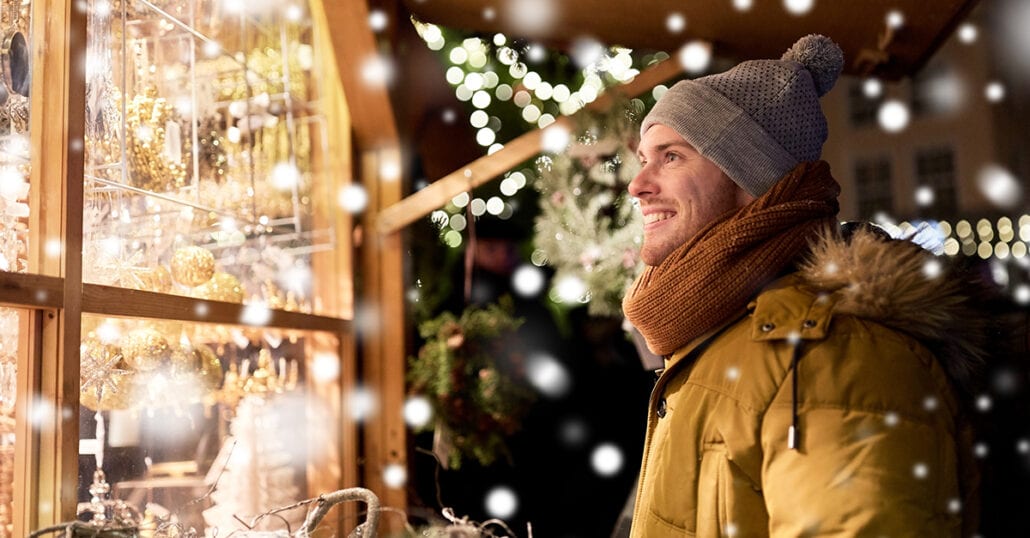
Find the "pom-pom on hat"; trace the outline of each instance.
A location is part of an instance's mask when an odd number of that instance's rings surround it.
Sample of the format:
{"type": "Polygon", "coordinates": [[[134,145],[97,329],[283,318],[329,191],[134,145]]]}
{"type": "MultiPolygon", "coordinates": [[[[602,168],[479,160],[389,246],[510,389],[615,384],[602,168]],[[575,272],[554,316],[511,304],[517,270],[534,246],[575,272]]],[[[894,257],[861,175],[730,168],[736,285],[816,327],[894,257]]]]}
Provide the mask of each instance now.
{"type": "Polygon", "coordinates": [[[725,72],[677,83],[662,96],[641,124],[641,136],[654,124],[660,123],[675,130],[700,153],[720,167],[732,180],[751,195],[760,196],[800,162],[818,160],[828,133],[826,121],[818,99],[832,88],[843,68],[843,54],[839,46],[825,36],[813,34],[801,38],[778,60],[759,60],[745,61],[725,72]]]}

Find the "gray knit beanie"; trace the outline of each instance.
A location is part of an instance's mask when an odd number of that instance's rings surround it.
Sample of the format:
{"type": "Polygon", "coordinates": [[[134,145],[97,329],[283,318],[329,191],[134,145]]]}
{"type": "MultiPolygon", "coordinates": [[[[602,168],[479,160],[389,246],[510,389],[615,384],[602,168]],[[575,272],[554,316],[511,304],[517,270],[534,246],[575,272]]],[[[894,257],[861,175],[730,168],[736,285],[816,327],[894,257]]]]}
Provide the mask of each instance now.
{"type": "Polygon", "coordinates": [[[843,68],[843,52],[833,41],[824,36],[813,34],[801,38],[778,60],[758,60],[746,61],[722,73],[677,83],[661,97],[642,123],[641,136],[657,122],[675,130],[700,153],[720,167],[730,178],[751,195],[760,196],[800,162],[818,160],[828,133],[826,121],[818,99],[833,87],[843,68]]]}

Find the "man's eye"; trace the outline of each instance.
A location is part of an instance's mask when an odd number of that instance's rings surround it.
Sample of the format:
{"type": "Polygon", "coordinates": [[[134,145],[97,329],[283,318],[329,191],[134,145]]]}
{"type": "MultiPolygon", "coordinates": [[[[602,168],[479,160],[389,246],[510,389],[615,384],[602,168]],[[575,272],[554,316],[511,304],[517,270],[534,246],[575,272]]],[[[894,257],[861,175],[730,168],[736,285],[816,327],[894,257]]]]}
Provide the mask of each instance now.
{"type": "Polygon", "coordinates": [[[666,153],[665,158],[666,162],[670,162],[679,159],[679,155],[674,153],[666,153]]]}

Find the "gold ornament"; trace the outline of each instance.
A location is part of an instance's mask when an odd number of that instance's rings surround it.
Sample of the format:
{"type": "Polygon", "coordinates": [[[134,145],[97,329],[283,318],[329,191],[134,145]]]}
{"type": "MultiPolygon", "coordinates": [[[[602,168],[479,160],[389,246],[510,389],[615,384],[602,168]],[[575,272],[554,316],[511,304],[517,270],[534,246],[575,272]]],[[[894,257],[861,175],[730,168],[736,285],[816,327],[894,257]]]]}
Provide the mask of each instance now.
{"type": "Polygon", "coordinates": [[[194,297],[204,299],[242,304],[245,294],[242,285],[238,279],[231,274],[223,272],[217,272],[205,283],[195,288],[192,293],[194,297]]]}
{"type": "Polygon", "coordinates": [[[103,343],[97,338],[89,337],[82,341],[80,348],[80,390],[84,393],[88,391],[94,391],[113,388],[110,379],[114,371],[125,369],[121,350],[115,345],[103,343]]]}
{"type": "Polygon", "coordinates": [[[172,282],[172,278],[171,274],[167,268],[163,266],[158,266],[154,268],[133,268],[131,271],[132,278],[128,279],[128,287],[139,290],[156,292],[161,293],[167,293],[171,288],[172,282]]]}
{"type": "Polygon", "coordinates": [[[135,382],[136,372],[120,370],[111,372],[103,384],[91,388],[80,390],[80,403],[90,409],[96,411],[131,409],[135,401],[136,384],[135,382]]]}
{"type": "Polygon", "coordinates": [[[195,344],[193,350],[197,360],[201,381],[204,387],[209,390],[216,390],[220,387],[223,377],[222,365],[218,357],[210,347],[202,344],[195,344]]]}
{"type": "Polygon", "coordinates": [[[121,342],[121,346],[124,360],[129,368],[141,371],[148,371],[156,369],[170,360],[171,348],[163,335],[152,328],[143,328],[134,330],[123,337],[121,342]]]}
{"type": "Polygon", "coordinates": [[[180,119],[174,107],[163,98],[158,96],[156,86],[147,86],[128,103],[126,108],[125,127],[132,184],[144,189],[160,192],[178,189],[188,184],[185,156],[188,152],[181,135],[180,119]]]}
{"type": "Polygon", "coordinates": [[[215,259],[211,252],[201,247],[195,246],[189,246],[176,250],[171,261],[171,274],[175,281],[185,286],[192,288],[203,284],[211,279],[215,272],[215,259]]]}

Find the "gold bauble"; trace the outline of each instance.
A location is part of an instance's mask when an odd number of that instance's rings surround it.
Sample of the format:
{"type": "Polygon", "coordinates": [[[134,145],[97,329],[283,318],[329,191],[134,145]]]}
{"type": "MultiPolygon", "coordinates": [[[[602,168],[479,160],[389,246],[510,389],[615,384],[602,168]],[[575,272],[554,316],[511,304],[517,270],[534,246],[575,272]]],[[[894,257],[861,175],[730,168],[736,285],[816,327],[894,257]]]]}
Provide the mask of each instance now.
{"type": "Polygon", "coordinates": [[[212,276],[210,280],[192,290],[192,295],[197,298],[242,304],[245,295],[242,285],[238,279],[231,274],[223,272],[217,272],[212,276]]]}
{"type": "Polygon", "coordinates": [[[181,346],[172,350],[169,355],[169,360],[171,365],[172,371],[177,374],[182,373],[192,373],[196,365],[196,358],[192,349],[187,346],[181,346]]]}
{"type": "Polygon", "coordinates": [[[129,279],[128,287],[139,290],[156,292],[161,293],[167,293],[171,289],[172,283],[172,278],[171,274],[167,268],[163,266],[159,266],[152,268],[140,268],[131,270],[133,278],[129,279]]]}
{"type": "Polygon", "coordinates": [[[205,388],[211,390],[216,390],[220,387],[223,377],[223,372],[221,363],[215,352],[208,346],[201,344],[195,344],[193,350],[199,363],[198,366],[200,378],[205,388]]]}
{"type": "Polygon", "coordinates": [[[123,337],[121,343],[123,358],[129,368],[141,371],[148,371],[156,369],[169,360],[171,353],[171,348],[163,335],[152,328],[143,328],[134,330],[123,337]]]}
{"type": "Polygon", "coordinates": [[[136,387],[135,380],[135,372],[117,371],[111,373],[102,385],[82,390],[80,394],[80,403],[93,411],[119,410],[129,409],[133,406],[136,387]]]}
{"type": "Polygon", "coordinates": [[[175,281],[187,287],[195,287],[209,281],[215,273],[215,259],[212,253],[206,249],[196,246],[189,246],[176,250],[171,261],[171,274],[175,281]]]}

